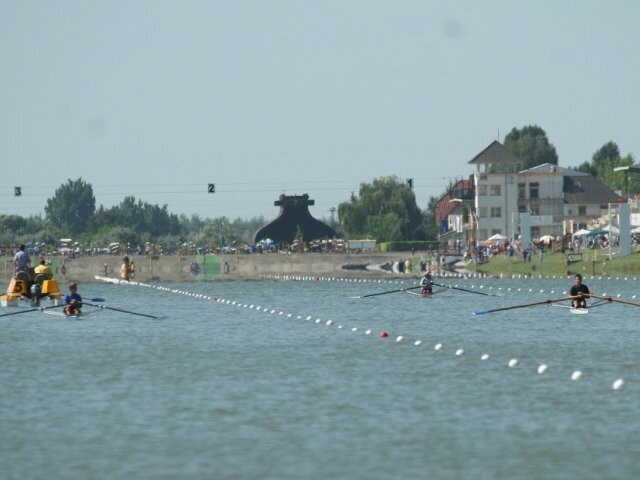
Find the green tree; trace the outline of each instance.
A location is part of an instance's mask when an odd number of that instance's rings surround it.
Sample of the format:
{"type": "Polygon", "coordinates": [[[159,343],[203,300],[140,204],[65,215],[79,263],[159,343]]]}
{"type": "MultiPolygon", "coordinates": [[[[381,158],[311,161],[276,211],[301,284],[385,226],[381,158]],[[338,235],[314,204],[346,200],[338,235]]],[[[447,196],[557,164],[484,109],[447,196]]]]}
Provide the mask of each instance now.
{"type": "Polygon", "coordinates": [[[56,191],[53,197],[47,200],[45,208],[45,212],[47,220],[64,235],[70,235],[74,236],[85,231],[87,228],[91,219],[95,212],[95,199],[91,185],[80,178],[73,182],[70,178],[67,183],[60,186],[56,191]]]}
{"type": "Polygon", "coordinates": [[[423,235],[425,240],[434,241],[438,239],[439,231],[439,226],[435,216],[435,207],[438,201],[438,198],[433,196],[429,198],[427,207],[424,211],[423,216],[423,220],[422,225],[423,235]]]}
{"type": "Polygon", "coordinates": [[[631,166],[635,166],[633,156],[629,154],[622,158],[619,148],[615,142],[609,141],[602,146],[593,154],[591,162],[585,162],[576,168],[576,170],[595,176],[606,185],[613,190],[622,191],[628,190],[630,194],[640,193],[640,180],[637,174],[613,171],[616,167],[631,166]],[[628,179],[628,186],[626,183],[628,179]]]}
{"type": "Polygon", "coordinates": [[[558,165],[558,158],[555,147],[549,143],[546,133],[542,128],[534,125],[524,127],[520,130],[514,127],[509,134],[506,135],[503,145],[523,161],[523,169],[531,168],[544,163],[549,163],[554,165],[558,165]]]}
{"type": "Polygon", "coordinates": [[[340,228],[349,238],[365,237],[374,238],[379,242],[386,241],[423,239],[423,232],[421,228],[423,216],[417,205],[413,191],[395,176],[374,179],[372,184],[364,183],[360,185],[359,196],[352,195],[350,201],[339,204],[338,209],[340,228]]]}

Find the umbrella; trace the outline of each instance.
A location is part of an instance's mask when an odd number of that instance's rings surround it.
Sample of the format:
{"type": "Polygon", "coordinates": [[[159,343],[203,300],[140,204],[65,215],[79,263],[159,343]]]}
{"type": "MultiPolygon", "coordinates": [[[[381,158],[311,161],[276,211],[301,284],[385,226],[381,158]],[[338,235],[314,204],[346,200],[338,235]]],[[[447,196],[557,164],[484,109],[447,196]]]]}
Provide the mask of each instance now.
{"type": "Polygon", "coordinates": [[[589,230],[585,229],[581,229],[573,233],[574,238],[576,236],[584,236],[589,234],[590,232],[589,230]]]}
{"type": "Polygon", "coordinates": [[[498,233],[497,233],[486,239],[489,241],[499,241],[506,240],[507,237],[504,236],[498,233]]]}
{"type": "Polygon", "coordinates": [[[554,237],[550,235],[542,235],[539,240],[544,243],[547,244],[551,243],[554,239],[554,237]]]}

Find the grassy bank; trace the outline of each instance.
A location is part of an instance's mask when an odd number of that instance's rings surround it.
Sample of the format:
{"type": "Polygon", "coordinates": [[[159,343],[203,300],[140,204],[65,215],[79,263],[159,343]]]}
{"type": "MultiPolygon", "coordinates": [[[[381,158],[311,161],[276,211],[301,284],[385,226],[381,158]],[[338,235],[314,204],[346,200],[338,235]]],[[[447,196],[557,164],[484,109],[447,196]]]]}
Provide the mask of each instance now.
{"type": "Polygon", "coordinates": [[[501,256],[492,259],[488,262],[480,265],[468,264],[467,269],[471,272],[483,273],[494,276],[514,274],[546,275],[568,275],[578,273],[585,275],[624,276],[640,276],[640,252],[634,252],[628,256],[619,258],[615,255],[609,260],[608,249],[595,250],[584,250],[581,255],[573,255],[572,260],[569,264],[565,255],[559,252],[555,253],[544,254],[542,260],[537,256],[533,256],[530,262],[524,262],[521,258],[501,256]]]}

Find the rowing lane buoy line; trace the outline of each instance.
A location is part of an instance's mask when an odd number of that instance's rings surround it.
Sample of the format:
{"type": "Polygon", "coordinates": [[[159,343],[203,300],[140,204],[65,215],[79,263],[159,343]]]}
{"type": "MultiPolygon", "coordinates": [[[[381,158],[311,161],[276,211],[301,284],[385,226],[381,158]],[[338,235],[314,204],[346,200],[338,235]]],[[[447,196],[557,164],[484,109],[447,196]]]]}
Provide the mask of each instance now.
{"type": "MultiPolygon", "coordinates": [[[[173,289],[163,286],[96,276],[96,280],[101,280],[118,285],[129,286],[135,286],[153,289],[166,293],[178,294],[198,299],[212,301],[219,304],[233,306],[259,312],[281,316],[285,315],[284,311],[252,304],[248,304],[229,299],[209,296],[177,289],[173,289]]],[[[331,327],[335,324],[334,320],[323,321],[320,317],[296,315],[296,319],[313,322],[313,324],[331,327]]],[[[618,391],[623,389],[626,385],[624,379],[618,378],[612,382],[611,389],[618,391]]],[[[539,363],[534,370],[539,375],[547,374],[550,367],[545,363],[539,363]]],[[[582,380],[583,372],[575,369],[568,378],[573,382],[582,380]]],[[[517,358],[511,358],[507,363],[507,367],[511,369],[517,368],[521,369],[520,362],[517,358]]],[[[459,358],[468,357],[463,348],[459,347],[454,351],[454,355],[459,358]]],[[[445,353],[444,344],[439,342],[434,345],[433,351],[445,353]]],[[[377,337],[384,341],[389,337],[389,332],[382,330],[377,337]]],[[[489,353],[484,353],[478,358],[483,362],[489,361],[492,357],[489,353]]],[[[406,338],[402,335],[396,335],[394,344],[402,344],[406,338]]],[[[423,343],[422,339],[417,339],[413,341],[413,347],[421,347],[423,343]]],[[[359,331],[359,327],[353,327],[348,329],[355,334],[359,331]]],[[[372,330],[368,329],[364,331],[364,336],[371,336],[372,330]]],[[[342,325],[338,323],[337,330],[345,331],[342,325]]],[[[295,314],[287,313],[286,318],[292,318],[295,314]]]]}
{"type": "MultiPolygon", "coordinates": [[[[495,293],[491,296],[503,296],[509,293],[520,293],[531,294],[535,293],[546,294],[555,294],[557,289],[540,289],[536,291],[532,288],[495,286],[488,283],[467,283],[473,280],[484,280],[488,282],[495,280],[507,280],[514,279],[523,280],[548,279],[565,280],[571,284],[574,275],[533,276],[521,274],[506,276],[492,277],[482,274],[474,276],[455,277],[439,275],[434,275],[434,278],[449,278],[466,280],[466,283],[453,283],[447,287],[454,289],[466,288],[480,291],[475,293],[482,293],[483,289],[495,293]]],[[[356,284],[362,283],[404,286],[414,286],[419,280],[420,276],[410,276],[400,279],[374,279],[352,278],[275,275],[266,275],[259,277],[263,279],[286,281],[338,282],[356,284]]],[[[585,281],[605,281],[612,280],[637,282],[637,277],[613,277],[593,276],[589,277],[584,275],[585,281]]],[[[610,295],[615,298],[621,298],[620,294],[610,295]]],[[[634,294],[630,298],[634,300],[638,297],[634,294]]],[[[563,290],[563,294],[567,294],[567,290],[563,290]]]]}

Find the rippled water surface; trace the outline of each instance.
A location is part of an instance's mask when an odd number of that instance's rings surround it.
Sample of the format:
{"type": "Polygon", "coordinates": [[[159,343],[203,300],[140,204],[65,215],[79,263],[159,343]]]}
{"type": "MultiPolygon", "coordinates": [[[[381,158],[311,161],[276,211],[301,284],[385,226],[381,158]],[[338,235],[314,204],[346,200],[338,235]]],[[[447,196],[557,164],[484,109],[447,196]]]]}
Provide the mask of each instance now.
{"type": "MultiPolygon", "coordinates": [[[[449,289],[428,299],[400,292],[359,299],[350,297],[402,288],[414,283],[291,280],[163,285],[159,288],[94,284],[80,286],[84,298],[105,297],[107,306],[163,317],[157,320],[106,309],[77,321],[32,312],[0,318],[0,477],[9,479],[172,478],[260,479],[523,478],[640,478],[639,375],[640,307],[615,302],[594,309],[587,315],[571,315],[568,309],[543,305],[473,316],[473,312],[563,297],[572,280],[564,279],[466,280],[446,281],[449,285],[502,296],[482,295],[449,289]],[[616,379],[625,381],[622,389],[611,388],[616,379]],[[570,379],[576,370],[583,373],[579,380],[570,379]]],[[[636,303],[637,279],[586,279],[592,291],[610,294],[636,303]]]]}

